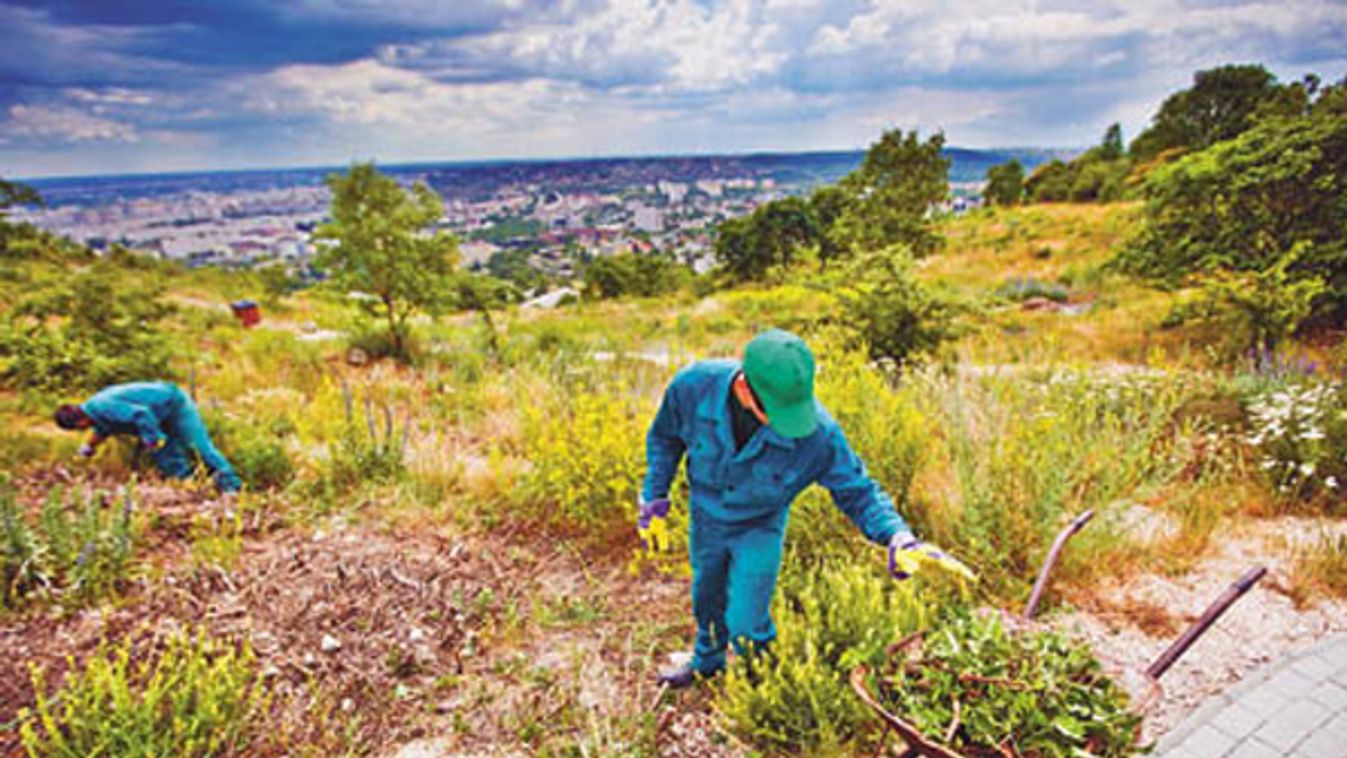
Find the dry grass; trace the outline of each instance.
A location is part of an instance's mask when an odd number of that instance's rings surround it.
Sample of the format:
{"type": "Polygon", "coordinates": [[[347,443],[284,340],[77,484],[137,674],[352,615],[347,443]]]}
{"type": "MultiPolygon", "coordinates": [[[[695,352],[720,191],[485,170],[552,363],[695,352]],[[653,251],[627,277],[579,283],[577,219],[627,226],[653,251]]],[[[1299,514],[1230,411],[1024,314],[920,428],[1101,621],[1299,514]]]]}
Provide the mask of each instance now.
{"type": "Polygon", "coordinates": [[[1325,533],[1317,541],[1310,544],[1294,547],[1294,563],[1281,587],[1298,608],[1304,608],[1320,597],[1347,598],[1347,533],[1335,536],[1325,533]]]}

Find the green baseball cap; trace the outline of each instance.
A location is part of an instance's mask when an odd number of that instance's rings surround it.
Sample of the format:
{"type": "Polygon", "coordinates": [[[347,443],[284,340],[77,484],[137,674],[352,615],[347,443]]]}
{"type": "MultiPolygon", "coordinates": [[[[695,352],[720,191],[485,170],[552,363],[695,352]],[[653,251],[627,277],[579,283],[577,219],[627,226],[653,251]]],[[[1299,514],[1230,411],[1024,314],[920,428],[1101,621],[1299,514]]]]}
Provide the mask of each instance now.
{"type": "Polygon", "coordinates": [[[813,433],[818,424],[814,392],[815,361],[807,345],[797,335],[778,329],[771,329],[760,334],[748,343],[744,351],[743,368],[746,378],[761,402],[770,427],[783,436],[790,438],[806,437],[813,433]]]}

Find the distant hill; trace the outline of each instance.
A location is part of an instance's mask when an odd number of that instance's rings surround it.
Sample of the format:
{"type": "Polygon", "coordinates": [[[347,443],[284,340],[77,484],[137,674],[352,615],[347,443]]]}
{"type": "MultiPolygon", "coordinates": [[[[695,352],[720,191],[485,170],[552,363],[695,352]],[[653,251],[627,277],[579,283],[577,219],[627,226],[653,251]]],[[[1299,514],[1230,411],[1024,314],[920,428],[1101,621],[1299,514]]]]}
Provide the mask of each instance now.
{"type": "MultiPolygon", "coordinates": [[[[837,180],[860,164],[864,151],[799,152],[711,156],[660,156],[582,159],[425,163],[380,166],[384,172],[408,181],[423,179],[446,197],[482,198],[506,186],[535,185],[563,191],[610,191],[662,181],[687,182],[744,177],[769,178],[796,191],[837,180]]],[[[345,167],[343,166],[210,172],[67,177],[25,180],[40,191],[49,205],[97,206],[191,192],[227,194],[318,185],[327,174],[345,167]]],[[[1074,151],[1050,149],[1004,149],[982,150],[948,148],[944,151],[952,160],[950,180],[955,183],[982,181],[988,167],[1016,157],[1028,170],[1055,157],[1070,156],[1074,151]]]]}

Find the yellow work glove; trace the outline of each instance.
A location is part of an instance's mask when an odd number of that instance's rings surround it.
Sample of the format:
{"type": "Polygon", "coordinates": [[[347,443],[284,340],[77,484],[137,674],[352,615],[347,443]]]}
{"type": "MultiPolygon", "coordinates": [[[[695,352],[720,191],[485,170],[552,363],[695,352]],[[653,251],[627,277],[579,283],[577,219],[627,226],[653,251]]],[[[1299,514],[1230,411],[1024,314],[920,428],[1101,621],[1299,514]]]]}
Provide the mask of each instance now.
{"type": "Polygon", "coordinates": [[[670,542],[668,528],[668,516],[671,504],[667,498],[660,498],[647,502],[641,502],[639,507],[638,528],[638,533],[643,545],[648,552],[666,552],[670,547],[670,542]]]}
{"type": "Polygon", "coordinates": [[[894,579],[905,580],[920,571],[937,569],[967,582],[976,582],[977,575],[961,562],[946,553],[936,546],[916,539],[911,533],[903,532],[894,536],[889,545],[889,569],[894,579]]]}

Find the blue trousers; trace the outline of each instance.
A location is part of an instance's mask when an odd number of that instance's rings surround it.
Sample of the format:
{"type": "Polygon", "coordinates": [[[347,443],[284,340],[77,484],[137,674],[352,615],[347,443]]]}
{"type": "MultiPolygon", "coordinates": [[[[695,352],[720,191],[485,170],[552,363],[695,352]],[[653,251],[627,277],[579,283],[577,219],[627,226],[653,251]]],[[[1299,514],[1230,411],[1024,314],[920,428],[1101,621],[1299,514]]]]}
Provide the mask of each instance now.
{"type": "Polygon", "coordinates": [[[181,391],[175,410],[163,429],[167,439],[164,447],[154,454],[153,459],[160,472],[167,477],[181,479],[192,477],[194,467],[192,452],[199,455],[214,478],[219,489],[224,492],[234,492],[240,489],[242,483],[228,461],[215,446],[195,405],[187,394],[181,391]]]}
{"type": "Polygon", "coordinates": [[[770,607],[780,567],[787,511],[748,522],[728,523],[717,520],[700,511],[694,504],[691,510],[692,603],[697,629],[692,667],[706,676],[725,668],[727,646],[733,645],[737,655],[744,656],[764,652],[777,635],[770,614],[770,607]]]}

